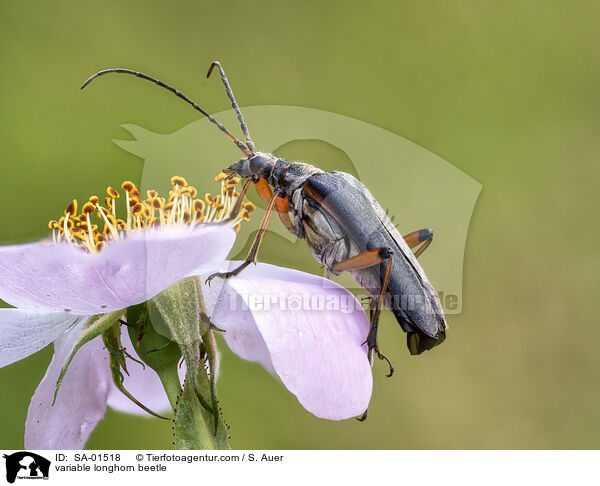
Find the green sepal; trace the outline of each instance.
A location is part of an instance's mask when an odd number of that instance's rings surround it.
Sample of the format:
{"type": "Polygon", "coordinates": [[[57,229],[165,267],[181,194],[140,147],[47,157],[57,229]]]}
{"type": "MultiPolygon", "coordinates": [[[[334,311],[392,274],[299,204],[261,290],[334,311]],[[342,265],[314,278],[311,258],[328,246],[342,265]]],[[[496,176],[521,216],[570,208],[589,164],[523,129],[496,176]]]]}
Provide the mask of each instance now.
{"type": "Polygon", "coordinates": [[[112,375],[113,381],[117,389],[139,407],[148,413],[158,418],[168,420],[167,418],[153,411],[137,400],[124,386],[124,377],[121,368],[127,373],[126,366],[126,354],[121,342],[121,330],[120,323],[118,322],[102,333],[102,338],[106,348],[109,353],[109,362],[112,375]]]}
{"type": "Polygon", "coordinates": [[[177,401],[182,391],[178,371],[178,366],[182,356],[181,351],[177,343],[157,332],[149,319],[146,304],[127,309],[127,327],[131,341],[136,348],[136,352],[142,361],[157,373],[166,392],[172,408],[175,411],[177,401]]]}
{"type": "Polygon", "coordinates": [[[205,309],[202,293],[200,279],[196,277],[191,277],[180,281],[157,295],[147,302],[149,317],[155,330],[159,333],[175,341],[182,346],[194,345],[201,341],[201,337],[209,328],[209,322],[205,309]]]}
{"type": "Polygon", "coordinates": [[[180,281],[150,300],[147,306],[149,317],[155,330],[177,342],[185,360],[187,368],[184,390],[178,401],[175,417],[175,439],[176,447],[181,449],[192,448],[208,448],[229,449],[228,440],[228,431],[220,410],[216,392],[216,350],[213,333],[213,327],[207,315],[203,299],[200,278],[192,277],[180,281]],[[207,373],[205,361],[211,371],[207,373]]]}
{"type": "Polygon", "coordinates": [[[82,332],[74,343],[57,379],[52,405],[54,405],[59,389],[65,374],[71,362],[75,355],[82,346],[94,338],[100,335],[118,321],[123,312],[122,310],[109,313],[97,315],[89,317],[82,332]]]}

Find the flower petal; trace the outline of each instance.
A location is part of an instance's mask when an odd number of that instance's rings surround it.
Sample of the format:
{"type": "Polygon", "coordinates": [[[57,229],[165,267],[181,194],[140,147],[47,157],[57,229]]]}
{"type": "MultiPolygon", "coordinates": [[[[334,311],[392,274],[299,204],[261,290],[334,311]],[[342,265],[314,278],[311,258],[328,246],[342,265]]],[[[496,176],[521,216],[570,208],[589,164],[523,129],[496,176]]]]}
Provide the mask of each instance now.
{"type": "Polygon", "coordinates": [[[30,402],[25,427],[24,445],[26,449],[81,449],[99,420],[104,416],[111,375],[108,363],[108,356],[101,339],[96,338],[84,345],[75,356],[68,369],[63,380],[54,405],[52,404],[57,378],[75,340],[82,332],[85,320],[81,319],[77,326],[59,337],[55,342],[55,350],[54,355],[44,377],[38,386],[30,402]]]}
{"type": "Polygon", "coordinates": [[[214,310],[212,321],[225,330],[224,337],[231,349],[241,357],[272,366],[284,384],[307,410],[321,418],[341,420],[362,414],[368,407],[372,391],[372,373],[364,343],[369,329],[369,323],[364,312],[355,297],[345,289],[330,281],[314,275],[264,264],[249,267],[238,276],[227,280],[214,310]]]}
{"type": "MultiPolygon", "coordinates": [[[[209,286],[203,284],[203,294],[207,311],[213,323],[226,331],[223,335],[230,349],[241,358],[259,363],[271,373],[275,373],[269,351],[264,340],[255,323],[255,319],[240,294],[222,280],[214,279],[209,286]]],[[[206,279],[203,275],[202,282],[206,279]]]]}
{"type": "Polygon", "coordinates": [[[0,309],[0,368],[29,356],[42,349],[53,341],[78,320],[79,316],[66,313],[50,313],[30,312],[18,309],[0,309]]]}
{"type": "Polygon", "coordinates": [[[61,311],[84,315],[104,313],[121,309],[147,300],[187,275],[194,273],[207,273],[220,266],[234,243],[235,234],[232,229],[222,225],[205,225],[193,229],[181,227],[145,231],[109,245],[100,254],[89,254],[66,244],[51,245],[46,242],[0,247],[0,298],[16,307],[49,311],[61,311]]]}
{"type": "MultiPolygon", "coordinates": [[[[124,377],[123,385],[136,399],[153,411],[159,413],[164,413],[172,410],[164,389],[158,376],[154,370],[147,366],[145,368],[140,364],[128,359],[127,364],[129,375],[123,373],[124,377]]],[[[114,409],[123,412],[146,416],[149,416],[147,412],[142,409],[119,391],[114,384],[111,384],[108,399],[108,405],[114,409]]],[[[125,331],[121,333],[121,341],[128,353],[137,359],[139,358],[129,337],[129,333],[125,331]]],[[[186,371],[185,361],[178,370],[181,383],[184,380],[186,371]]]]}

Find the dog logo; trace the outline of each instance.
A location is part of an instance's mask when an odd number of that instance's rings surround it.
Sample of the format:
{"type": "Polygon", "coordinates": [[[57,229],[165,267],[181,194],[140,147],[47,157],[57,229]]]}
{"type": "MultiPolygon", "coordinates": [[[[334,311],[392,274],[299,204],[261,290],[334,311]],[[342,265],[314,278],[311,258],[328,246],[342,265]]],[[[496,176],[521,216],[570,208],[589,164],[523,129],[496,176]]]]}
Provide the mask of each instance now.
{"type": "Polygon", "coordinates": [[[6,476],[8,483],[14,483],[17,478],[36,479],[48,479],[49,471],[51,462],[47,459],[37,454],[25,451],[21,451],[8,455],[4,454],[6,466],[6,476]]]}

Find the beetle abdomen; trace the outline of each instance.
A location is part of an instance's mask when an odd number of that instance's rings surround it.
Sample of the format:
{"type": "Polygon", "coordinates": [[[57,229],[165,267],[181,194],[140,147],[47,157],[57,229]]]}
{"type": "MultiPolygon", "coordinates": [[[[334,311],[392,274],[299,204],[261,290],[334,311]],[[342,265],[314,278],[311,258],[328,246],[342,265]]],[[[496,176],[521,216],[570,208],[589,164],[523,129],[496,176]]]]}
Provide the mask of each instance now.
{"type": "MultiPolygon", "coordinates": [[[[438,297],[412,252],[398,231],[366,187],[351,175],[341,172],[314,174],[306,182],[311,194],[321,211],[335,219],[359,252],[381,247],[393,250],[393,264],[386,294],[386,306],[391,309],[404,331],[408,333],[408,346],[411,354],[419,354],[425,350],[430,349],[444,340],[446,325],[442,309],[438,297]]],[[[355,278],[373,297],[377,297],[381,289],[387,263],[383,262],[378,265],[353,272],[355,278]]]]}
{"type": "Polygon", "coordinates": [[[315,259],[330,270],[336,263],[344,260],[357,253],[356,249],[337,220],[326,212],[316,203],[303,195],[301,189],[294,194],[295,207],[300,209],[296,211],[295,218],[296,227],[302,229],[296,233],[301,233],[305,239],[315,259]]]}

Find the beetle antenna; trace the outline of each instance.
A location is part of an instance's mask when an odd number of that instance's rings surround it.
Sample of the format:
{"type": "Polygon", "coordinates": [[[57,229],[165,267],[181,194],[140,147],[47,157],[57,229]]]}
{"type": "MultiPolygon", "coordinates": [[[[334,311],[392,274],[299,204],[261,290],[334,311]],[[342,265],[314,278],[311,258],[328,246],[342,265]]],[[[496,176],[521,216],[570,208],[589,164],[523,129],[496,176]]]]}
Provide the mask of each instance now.
{"type": "Polygon", "coordinates": [[[232,90],[223,68],[218,60],[211,63],[206,76],[208,79],[216,65],[220,72],[222,81],[226,89],[227,94],[235,111],[243,133],[244,135],[246,144],[253,153],[257,151],[250,137],[249,131],[239,107],[236,101],[232,90]]]}
{"type": "Polygon", "coordinates": [[[88,85],[95,79],[106,74],[113,73],[133,75],[137,77],[154,83],[161,87],[166,89],[192,106],[196,110],[200,112],[206,117],[231,139],[242,152],[247,156],[251,155],[253,153],[244,142],[242,142],[234,136],[220,123],[216,119],[197,104],[178,90],[157,79],[140,72],[122,68],[113,68],[100,71],[88,78],[82,85],[80,89],[84,89],[88,85]]]}

